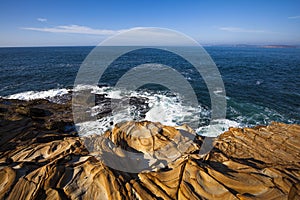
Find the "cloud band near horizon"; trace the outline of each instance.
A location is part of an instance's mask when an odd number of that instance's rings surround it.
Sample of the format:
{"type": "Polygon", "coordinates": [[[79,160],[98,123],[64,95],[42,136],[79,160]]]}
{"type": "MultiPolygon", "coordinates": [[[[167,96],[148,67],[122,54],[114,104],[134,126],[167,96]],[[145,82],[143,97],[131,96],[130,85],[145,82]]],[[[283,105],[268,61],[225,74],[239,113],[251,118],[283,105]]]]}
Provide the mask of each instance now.
{"type": "Polygon", "coordinates": [[[74,25],[61,25],[63,26],[47,27],[40,28],[36,27],[21,27],[21,29],[25,30],[38,31],[42,32],[61,33],[70,33],[83,34],[102,35],[114,35],[119,33],[123,31],[124,30],[117,30],[99,29],[94,29],[86,26],[74,25]]]}
{"type": "Polygon", "coordinates": [[[242,28],[238,27],[220,27],[219,30],[224,31],[230,32],[241,33],[264,33],[267,31],[263,30],[247,29],[242,28]]]}

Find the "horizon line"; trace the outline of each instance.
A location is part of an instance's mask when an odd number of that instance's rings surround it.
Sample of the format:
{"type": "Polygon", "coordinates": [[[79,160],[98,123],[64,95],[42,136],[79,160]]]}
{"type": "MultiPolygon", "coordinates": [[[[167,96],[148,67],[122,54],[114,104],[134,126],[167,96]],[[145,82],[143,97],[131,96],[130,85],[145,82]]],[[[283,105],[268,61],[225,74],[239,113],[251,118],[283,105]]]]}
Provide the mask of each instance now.
{"type": "MultiPolygon", "coordinates": [[[[300,44],[274,44],[270,43],[262,44],[258,44],[240,43],[221,43],[217,44],[215,43],[211,43],[201,44],[199,43],[200,46],[275,46],[300,47],[300,44]]],[[[47,47],[95,47],[99,45],[31,45],[33,46],[29,45],[27,46],[0,46],[0,48],[22,48],[47,47]]],[[[177,45],[180,46],[185,46],[183,45],[177,45]]],[[[130,46],[129,44],[128,46],[130,46]]]]}

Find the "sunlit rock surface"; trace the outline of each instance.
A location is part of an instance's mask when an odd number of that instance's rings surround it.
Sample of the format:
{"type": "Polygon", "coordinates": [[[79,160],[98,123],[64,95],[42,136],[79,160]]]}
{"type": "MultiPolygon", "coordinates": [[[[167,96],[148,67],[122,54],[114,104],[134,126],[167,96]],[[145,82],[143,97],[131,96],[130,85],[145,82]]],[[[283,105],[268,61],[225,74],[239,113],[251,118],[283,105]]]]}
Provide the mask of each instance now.
{"type": "Polygon", "coordinates": [[[114,199],[247,199],[300,199],[300,126],[277,123],[253,128],[232,128],[213,141],[214,147],[207,155],[199,154],[204,138],[197,136],[188,126],[174,127],[164,126],[158,123],[148,122],[127,122],[115,125],[114,129],[105,133],[101,136],[92,135],[81,140],[73,126],[70,104],[54,104],[45,100],[25,101],[0,99],[0,199],[114,199]],[[109,164],[114,163],[121,165],[128,162],[121,162],[125,152],[131,152],[141,156],[148,161],[148,169],[136,164],[135,167],[141,172],[137,173],[113,169],[109,164]],[[107,155],[113,155],[120,159],[107,162],[107,155]],[[100,156],[94,153],[101,152],[100,156]],[[87,150],[86,145],[91,145],[87,150]]]}

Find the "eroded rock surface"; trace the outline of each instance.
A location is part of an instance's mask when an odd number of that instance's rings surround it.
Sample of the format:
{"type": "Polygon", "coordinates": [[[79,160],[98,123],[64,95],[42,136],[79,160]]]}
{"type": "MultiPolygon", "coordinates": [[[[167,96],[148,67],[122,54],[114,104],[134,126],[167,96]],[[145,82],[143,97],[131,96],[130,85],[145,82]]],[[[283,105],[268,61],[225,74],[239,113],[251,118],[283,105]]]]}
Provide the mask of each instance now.
{"type": "Polygon", "coordinates": [[[268,126],[261,126],[253,128],[232,128],[214,141],[214,147],[206,156],[199,153],[203,141],[202,137],[194,135],[193,130],[186,126],[178,127],[170,127],[150,122],[128,122],[116,125],[112,131],[108,131],[102,136],[92,136],[83,141],[79,138],[73,126],[70,104],[54,104],[42,99],[30,102],[0,99],[0,199],[130,199],[274,199],[300,199],[300,126],[275,123],[268,126]],[[99,150],[118,155],[121,160],[122,154],[117,147],[133,152],[148,156],[159,161],[164,161],[162,165],[153,165],[158,170],[149,169],[136,174],[112,168],[106,165],[103,157],[96,157],[85,148],[88,142],[92,145],[95,151],[99,150]],[[181,145],[191,141],[190,145],[181,145]],[[115,146],[107,145],[108,141],[115,146]],[[169,155],[176,155],[173,159],[169,155]]]}

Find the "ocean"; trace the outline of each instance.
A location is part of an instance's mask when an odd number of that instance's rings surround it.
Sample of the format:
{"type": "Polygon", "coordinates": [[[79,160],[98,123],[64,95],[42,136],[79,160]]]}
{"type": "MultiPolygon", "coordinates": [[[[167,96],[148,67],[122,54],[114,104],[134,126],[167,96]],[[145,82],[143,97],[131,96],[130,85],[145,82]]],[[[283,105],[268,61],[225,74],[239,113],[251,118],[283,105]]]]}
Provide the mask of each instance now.
{"type": "MultiPolygon", "coordinates": [[[[170,54],[152,49],[135,51],[130,57],[135,59],[128,61],[128,55],[122,56],[108,68],[99,82],[99,86],[90,86],[92,92],[100,94],[107,94],[107,97],[118,99],[130,96],[137,96],[147,99],[149,109],[145,115],[136,114],[134,108],[125,109],[116,114],[106,116],[95,122],[86,123],[81,125],[84,130],[88,131],[102,132],[113,124],[123,120],[145,120],[158,121],[168,125],[178,125],[189,122],[195,116],[200,116],[200,123],[196,130],[198,134],[209,135],[216,134],[207,132],[210,119],[210,109],[211,103],[207,88],[201,77],[184,64],[184,60],[177,59],[170,54]],[[154,58],[164,64],[164,60],[171,60],[171,65],[185,77],[193,87],[200,106],[193,108],[182,105],[180,98],[160,85],[146,85],[137,91],[122,91],[113,87],[117,79],[129,69],[137,64],[144,63],[150,63],[154,58]]],[[[288,123],[300,123],[300,48],[271,48],[249,47],[206,46],[205,49],[213,59],[221,74],[226,89],[227,111],[226,118],[215,123],[215,129],[218,134],[224,131],[230,126],[245,127],[252,127],[258,125],[267,125],[273,121],[288,123]]],[[[58,99],[69,92],[72,88],[78,71],[82,63],[93,47],[25,47],[23,48],[0,48],[0,96],[4,98],[14,98],[26,100],[40,98],[50,99],[54,97],[58,99]]],[[[100,107],[95,107],[94,112],[100,107]]],[[[89,86],[82,86],[84,89],[89,86]]]]}

